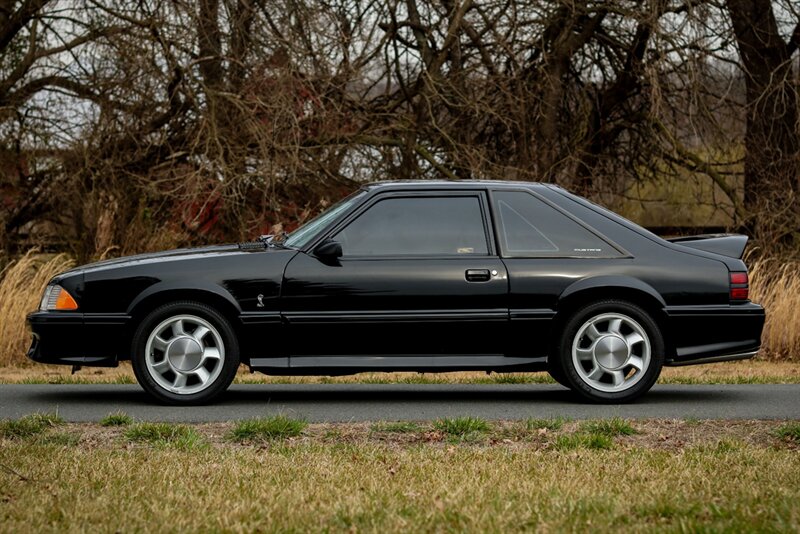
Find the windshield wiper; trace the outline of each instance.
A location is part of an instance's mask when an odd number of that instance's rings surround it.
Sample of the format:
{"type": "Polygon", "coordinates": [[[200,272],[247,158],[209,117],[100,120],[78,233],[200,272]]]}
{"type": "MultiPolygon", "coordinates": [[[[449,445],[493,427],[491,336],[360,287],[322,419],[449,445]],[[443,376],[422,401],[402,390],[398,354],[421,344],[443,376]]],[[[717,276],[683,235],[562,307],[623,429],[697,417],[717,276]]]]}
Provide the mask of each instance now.
{"type": "Polygon", "coordinates": [[[274,247],[279,246],[283,248],[289,248],[283,244],[288,237],[288,233],[282,230],[278,235],[274,234],[262,235],[257,238],[257,240],[263,243],[268,247],[274,247]]]}

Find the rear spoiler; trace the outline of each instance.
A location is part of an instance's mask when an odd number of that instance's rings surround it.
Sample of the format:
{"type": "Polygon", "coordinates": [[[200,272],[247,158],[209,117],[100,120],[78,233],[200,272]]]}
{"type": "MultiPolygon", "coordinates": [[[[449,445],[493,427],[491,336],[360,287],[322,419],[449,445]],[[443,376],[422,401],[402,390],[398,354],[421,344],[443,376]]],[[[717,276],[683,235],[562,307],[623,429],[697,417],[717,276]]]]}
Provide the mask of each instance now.
{"type": "Polygon", "coordinates": [[[737,259],[741,259],[743,255],[745,247],[748,241],[748,237],[740,234],[704,234],[704,235],[669,238],[667,241],[700,250],[714,253],[737,259]]]}

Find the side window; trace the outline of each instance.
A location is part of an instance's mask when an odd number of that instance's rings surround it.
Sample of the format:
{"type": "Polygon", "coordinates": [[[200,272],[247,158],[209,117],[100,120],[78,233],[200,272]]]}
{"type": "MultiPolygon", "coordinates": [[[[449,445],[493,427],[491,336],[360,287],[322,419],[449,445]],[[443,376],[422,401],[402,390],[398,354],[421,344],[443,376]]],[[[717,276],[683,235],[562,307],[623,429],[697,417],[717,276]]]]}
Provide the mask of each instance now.
{"type": "Polygon", "coordinates": [[[493,195],[500,233],[500,237],[505,253],[510,256],[563,257],[605,257],[621,255],[617,250],[602,239],[562,213],[527,192],[495,191],[493,195]]]}
{"type": "Polygon", "coordinates": [[[488,255],[488,248],[479,198],[475,196],[444,196],[440,197],[410,197],[390,198],[379,201],[332,238],[342,244],[344,256],[413,255],[488,255]]]}

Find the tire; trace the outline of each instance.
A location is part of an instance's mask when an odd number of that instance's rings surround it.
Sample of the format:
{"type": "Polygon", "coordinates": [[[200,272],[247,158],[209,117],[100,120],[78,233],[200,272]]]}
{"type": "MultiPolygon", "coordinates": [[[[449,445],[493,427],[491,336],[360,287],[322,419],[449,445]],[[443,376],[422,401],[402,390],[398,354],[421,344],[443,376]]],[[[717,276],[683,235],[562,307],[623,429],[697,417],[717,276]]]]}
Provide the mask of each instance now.
{"type": "MultiPolygon", "coordinates": [[[[567,381],[562,369],[558,361],[554,363],[548,362],[548,372],[551,377],[559,384],[565,387],[570,388],[569,382],[567,381]]],[[[553,360],[553,358],[549,358],[549,360],[553,360]]]]}
{"type": "Polygon", "coordinates": [[[650,390],[660,374],[664,361],[664,343],[662,333],[651,315],[637,305],[625,301],[607,300],[591,304],[574,313],[566,322],[557,342],[555,366],[569,387],[583,399],[595,403],[613,404],[631,402],[650,390]]]}
{"type": "Polygon", "coordinates": [[[175,405],[196,405],[209,403],[229,387],[235,376],[239,363],[239,346],[235,333],[228,320],[214,308],[200,302],[182,301],[164,305],[151,312],[140,322],[132,341],[132,365],[136,378],[143,389],[161,403],[175,405]]]}

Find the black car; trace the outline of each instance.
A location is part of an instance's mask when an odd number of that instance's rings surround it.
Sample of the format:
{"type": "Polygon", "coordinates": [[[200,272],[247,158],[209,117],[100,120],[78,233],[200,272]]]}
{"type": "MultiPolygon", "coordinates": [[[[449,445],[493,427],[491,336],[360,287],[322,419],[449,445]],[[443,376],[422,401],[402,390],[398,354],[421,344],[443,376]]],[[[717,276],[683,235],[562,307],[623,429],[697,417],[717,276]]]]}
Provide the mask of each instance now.
{"type": "Polygon", "coordinates": [[[494,181],[450,182],[380,182],[365,186],[288,236],[265,236],[255,242],[140,255],[86,265],[56,276],[48,285],[38,310],[27,317],[35,337],[28,356],[38,362],[86,366],[116,366],[119,360],[130,359],[140,385],[162,403],[193,404],[208,402],[229,387],[240,363],[270,375],[341,375],[369,371],[455,371],[528,372],[545,371],[585,399],[598,402],[626,402],[650,390],[664,365],[683,365],[749,358],[757,352],[765,316],[762,307],[748,300],[748,274],[741,257],[748,238],[737,235],[713,235],[667,241],[599,206],[553,185],[494,181]]]}

